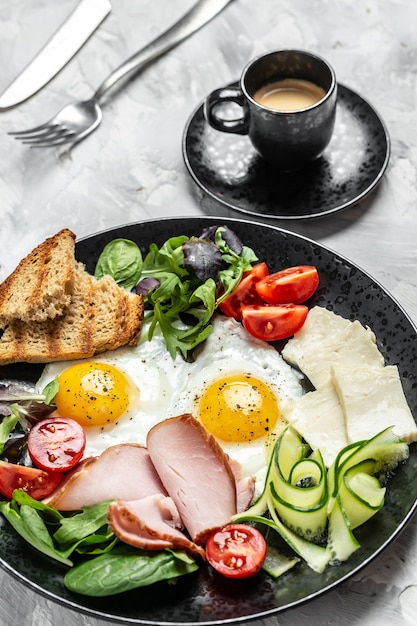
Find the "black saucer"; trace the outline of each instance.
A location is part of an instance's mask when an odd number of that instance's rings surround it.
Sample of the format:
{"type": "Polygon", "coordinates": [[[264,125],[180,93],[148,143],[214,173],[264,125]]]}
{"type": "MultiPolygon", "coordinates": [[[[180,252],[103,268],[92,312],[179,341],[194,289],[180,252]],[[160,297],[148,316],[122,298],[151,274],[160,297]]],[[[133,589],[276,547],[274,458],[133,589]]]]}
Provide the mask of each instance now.
{"type": "Polygon", "coordinates": [[[339,84],[335,130],[328,148],[319,159],[304,169],[293,172],[279,172],[257,155],[247,137],[216,131],[207,124],[203,115],[203,105],[199,106],[187,123],[183,137],[183,156],[187,167],[194,181],[209,195],[227,207],[246,214],[279,219],[302,219],[323,216],[346,208],[358,202],[374,189],[381,179],[388,164],[390,152],[390,139],[384,123],[370,104],[353,91],[339,84]]]}

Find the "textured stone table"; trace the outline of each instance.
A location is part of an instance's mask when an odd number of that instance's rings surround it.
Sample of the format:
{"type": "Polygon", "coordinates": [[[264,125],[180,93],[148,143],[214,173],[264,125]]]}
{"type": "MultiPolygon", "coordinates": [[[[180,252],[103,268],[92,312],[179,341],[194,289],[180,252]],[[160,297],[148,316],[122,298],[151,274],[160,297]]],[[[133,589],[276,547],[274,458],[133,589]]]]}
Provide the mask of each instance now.
{"type": "MultiPolygon", "coordinates": [[[[107,105],[102,127],[73,150],[29,150],[6,135],[8,130],[29,127],[47,119],[70,100],[89,97],[108,72],[178,18],[193,3],[188,0],[134,0],[114,0],[112,13],[67,67],[37,95],[12,110],[0,114],[0,278],[4,278],[33,246],[66,225],[80,237],[124,223],[165,216],[216,215],[240,216],[207,198],[192,182],[183,163],[181,144],[183,128],[192,111],[209,91],[236,78],[247,61],[263,51],[283,47],[297,47],[319,52],[333,64],[340,82],[361,94],[377,109],[388,127],[393,148],[387,172],[377,190],[356,206],[323,219],[270,222],[316,240],[346,256],[375,277],[396,298],[416,324],[417,320],[417,120],[417,53],[415,31],[417,4],[412,0],[395,0],[356,2],[352,0],[235,0],[216,20],[153,65],[107,105]]],[[[265,626],[340,624],[365,626],[414,624],[417,599],[417,528],[414,520],[383,554],[347,582],[319,598],[264,621],[265,626]]],[[[74,6],[77,0],[62,0],[58,3],[36,0],[0,0],[0,24],[1,92],[36,53],[74,6]]],[[[0,626],[104,626],[105,622],[72,612],[39,595],[0,570],[0,626]]]]}

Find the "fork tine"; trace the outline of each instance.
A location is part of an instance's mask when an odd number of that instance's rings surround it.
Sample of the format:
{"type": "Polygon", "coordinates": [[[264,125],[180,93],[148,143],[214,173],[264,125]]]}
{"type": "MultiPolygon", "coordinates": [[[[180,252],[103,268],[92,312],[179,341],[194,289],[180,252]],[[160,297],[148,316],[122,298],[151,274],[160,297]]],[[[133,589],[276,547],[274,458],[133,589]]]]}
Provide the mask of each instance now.
{"type": "Polygon", "coordinates": [[[68,132],[73,132],[66,129],[67,128],[57,125],[41,133],[16,137],[16,139],[22,140],[23,144],[32,141],[46,141],[52,140],[61,136],[68,132]]]}
{"type": "Polygon", "coordinates": [[[29,129],[18,131],[10,131],[6,134],[18,137],[21,136],[29,134],[38,133],[43,130],[48,128],[52,128],[54,125],[50,122],[52,121],[49,121],[43,124],[29,129]]]}
{"type": "Polygon", "coordinates": [[[75,133],[70,129],[68,129],[57,124],[54,126],[46,129],[42,132],[37,134],[26,135],[22,135],[14,138],[25,144],[40,143],[49,143],[66,135],[71,136],[75,133]]]}
{"type": "Polygon", "coordinates": [[[70,138],[66,139],[55,142],[35,143],[29,144],[29,148],[32,149],[36,149],[49,148],[58,147],[66,144],[75,143],[75,141],[70,138]]]}
{"type": "Polygon", "coordinates": [[[30,145],[31,148],[37,148],[58,146],[67,143],[73,142],[76,134],[72,130],[65,133],[51,138],[47,138],[40,140],[24,141],[25,144],[30,145]]]}
{"type": "Polygon", "coordinates": [[[46,138],[48,136],[53,136],[56,132],[57,126],[50,126],[37,133],[32,133],[16,135],[15,134],[14,139],[24,142],[28,140],[33,140],[46,138]]]}
{"type": "Polygon", "coordinates": [[[46,123],[26,130],[10,131],[8,134],[12,136],[17,140],[32,147],[49,147],[58,146],[70,142],[74,145],[89,134],[98,127],[102,119],[102,112],[96,99],[93,98],[89,100],[74,102],[67,105],[46,123]]]}

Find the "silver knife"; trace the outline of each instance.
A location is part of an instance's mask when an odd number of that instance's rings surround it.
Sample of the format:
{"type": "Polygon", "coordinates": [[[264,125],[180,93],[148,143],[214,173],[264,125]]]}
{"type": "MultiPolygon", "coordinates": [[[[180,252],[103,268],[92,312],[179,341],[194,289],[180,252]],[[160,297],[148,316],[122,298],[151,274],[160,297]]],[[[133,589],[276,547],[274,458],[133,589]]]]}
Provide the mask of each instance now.
{"type": "Polygon", "coordinates": [[[69,61],[78,51],[110,12],[111,8],[110,0],[82,0],[63,24],[29,64],[9,86],[0,97],[0,110],[5,110],[17,105],[30,97],[38,91],[54,77],[69,61]]]}

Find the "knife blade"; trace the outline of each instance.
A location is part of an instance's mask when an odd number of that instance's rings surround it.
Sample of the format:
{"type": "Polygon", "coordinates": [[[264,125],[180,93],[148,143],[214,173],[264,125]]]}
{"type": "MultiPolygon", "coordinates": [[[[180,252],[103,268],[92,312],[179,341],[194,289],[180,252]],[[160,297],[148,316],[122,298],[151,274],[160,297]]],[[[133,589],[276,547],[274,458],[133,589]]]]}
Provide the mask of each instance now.
{"type": "Polygon", "coordinates": [[[0,110],[9,109],[26,100],[36,93],[52,79],[70,60],[84,44],[109,13],[111,9],[110,0],[82,0],[80,2],[62,25],[40,51],[37,55],[7,88],[0,97],[0,110]]]}

